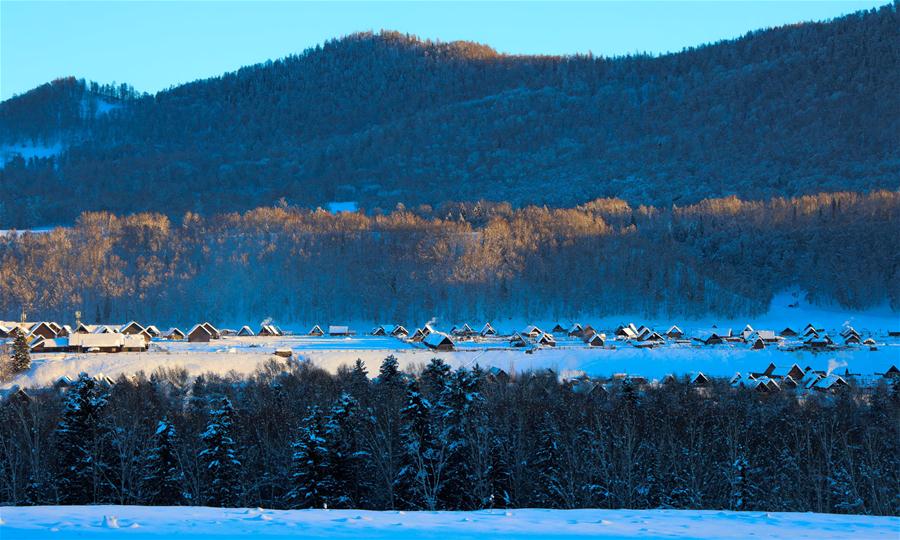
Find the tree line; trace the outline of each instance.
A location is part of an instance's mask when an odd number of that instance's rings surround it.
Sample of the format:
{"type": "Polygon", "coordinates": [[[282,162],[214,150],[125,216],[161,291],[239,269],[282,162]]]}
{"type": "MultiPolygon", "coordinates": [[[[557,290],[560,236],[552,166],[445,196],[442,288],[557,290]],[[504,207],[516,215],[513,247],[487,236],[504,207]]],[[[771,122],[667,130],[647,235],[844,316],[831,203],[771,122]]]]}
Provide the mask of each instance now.
{"type": "Polygon", "coordinates": [[[831,512],[895,515],[900,511],[900,383],[847,388],[835,395],[760,394],[716,380],[701,390],[684,379],[641,387],[629,379],[585,392],[549,372],[528,372],[509,377],[475,367],[453,371],[438,358],[411,373],[400,372],[395,358],[387,357],[371,380],[362,361],[331,374],[306,363],[268,363],[247,379],[209,375],[191,379],[179,368],[120,378],[112,384],[82,375],[62,392],[52,388],[9,395],[0,405],[0,501],[4,504],[123,504],[449,510],[512,507],[583,508],[653,508],[831,512]]]}
{"type": "Polygon", "coordinates": [[[163,327],[191,325],[203,319],[221,325],[253,325],[266,318],[300,327],[356,320],[420,325],[434,317],[449,324],[514,316],[563,320],[627,312],[674,317],[707,314],[747,316],[765,312],[774,293],[791,286],[804,290],[813,302],[836,302],[846,308],[866,308],[888,301],[896,310],[900,304],[900,273],[895,254],[900,253],[900,194],[894,190],[862,194],[842,192],[753,202],[735,198],[709,199],[685,207],[632,206],[620,199],[599,199],[575,208],[514,207],[486,201],[406,208],[401,205],[389,213],[329,213],[282,205],[207,217],[188,212],[178,223],[161,214],[84,213],[72,228],[0,237],[0,319],[18,319],[23,308],[30,320],[46,319],[73,324],[76,309],[85,322],[110,323],[135,320],[163,327]]]}

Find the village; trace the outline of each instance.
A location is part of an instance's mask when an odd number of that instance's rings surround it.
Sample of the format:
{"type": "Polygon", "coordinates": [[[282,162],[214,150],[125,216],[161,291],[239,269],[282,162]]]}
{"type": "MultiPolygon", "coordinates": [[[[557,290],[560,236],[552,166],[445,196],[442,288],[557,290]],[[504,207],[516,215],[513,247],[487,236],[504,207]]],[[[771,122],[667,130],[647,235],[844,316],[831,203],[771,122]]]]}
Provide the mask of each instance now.
{"type": "MultiPolygon", "coordinates": [[[[104,354],[170,351],[172,346],[180,347],[179,354],[189,355],[206,351],[205,347],[221,343],[229,351],[266,349],[274,358],[295,359],[313,351],[339,349],[447,353],[472,353],[476,358],[489,351],[515,352],[533,355],[539,351],[571,351],[586,355],[593,351],[617,351],[642,350],[685,355],[695,350],[699,353],[723,349],[750,354],[760,351],[823,355],[842,352],[862,353],[879,351],[879,347],[900,347],[900,332],[888,331],[881,335],[858,331],[848,324],[836,332],[833,339],[823,327],[810,323],[797,329],[787,327],[779,331],[755,329],[749,323],[739,333],[727,328],[714,328],[686,333],[676,324],[663,331],[632,323],[622,324],[603,333],[587,323],[556,324],[545,330],[533,324],[512,332],[500,332],[489,322],[477,327],[464,322],[443,332],[430,323],[409,330],[401,324],[382,324],[362,333],[347,325],[315,325],[306,332],[289,332],[267,321],[254,328],[248,326],[220,329],[208,322],[198,323],[184,330],[173,326],[164,330],[134,321],[123,324],[86,324],[79,321],[73,326],[50,321],[30,322],[0,321],[0,344],[23,334],[32,353],[54,357],[70,354],[104,354]]],[[[771,355],[759,360],[757,367],[736,372],[729,378],[695,369],[670,373],[654,378],[638,372],[600,374],[568,369],[557,375],[576,392],[604,392],[612,384],[632,384],[638,386],[661,384],[683,377],[699,388],[710,385],[716,378],[726,380],[731,386],[766,393],[788,390],[834,392],[853,384],[871,385],[874,381],[900,376],[893,353],[877,371],[857,372],[848,367],[840,371],[797,364],[787,354],[785,362],[773,362],[771,355]]],[[[510,379],[509,366],[484,365],[488,377],[502,381],[510,379]]],[[[67,375],[56,381],[57,386],[66,387],[67,375]]],[[[112,384],[112,379],[98,373],[100,378],[112,384]]]]}

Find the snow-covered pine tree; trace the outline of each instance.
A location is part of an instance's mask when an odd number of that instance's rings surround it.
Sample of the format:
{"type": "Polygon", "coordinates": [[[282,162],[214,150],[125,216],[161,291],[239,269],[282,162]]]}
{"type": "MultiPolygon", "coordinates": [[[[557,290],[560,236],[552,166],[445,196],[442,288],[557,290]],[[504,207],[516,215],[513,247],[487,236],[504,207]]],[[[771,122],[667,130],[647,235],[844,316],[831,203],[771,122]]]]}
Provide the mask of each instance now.
{"type": "Polygon", "coordinates": [[[730,509],[735,511],[744,510],[747,504],[747,476],[749,467],[749,463],[743,453],[740,453],[732,463],[729,473],[729,482],[730,488],[729,505],[730,509]]]}
{"type": "Polygon", "coordinates": [[[11,355],[11,371],[13,374],[22,373],[30,369],[31,363],[30,348],[25,334],[21,331],[17,331],[14,338],[11,355]]]}
{"type": "Polygon", "coordinates": [[[233,437],[234,422],[236,413],[228,397],[224,395],[210,412],[210,418],[206,429],[201,436],[203,446],[200,456],[204,468],[206,504],[211,506],[232,507],[238,504],[241,492],[240,477],[240,468],[241,464],[236,455],[236,444],[233,437]]]}
{"type": "Polygon", "coordinates": [[[328,449],[325,443],[324,434],[325,430],[323,416],[318,407],[312,406],[300,426],[296,440],[292,444],[293,451],[290,476],[291,488],[288,494],[288,503],[291,508],[323,508],[327,502],[327,496],[332,490],[329,474],[329,462],[328,449]]]}
{"type": "Polygon", "coordinates": [[[156,429],[154,445],[147,459],[145,467],[145,474],[142,480],[142,487],[147,503],[157,505],[178,505],[184,503],[184,476],[177,456],[176,449],[178,444],[175,426],[164,417],[158,424],[156,429]]]}
{"type": "Polygon", "coordinates": [[[368,376],[368,371],[365,364],[361,359],[357,359],[352,368],[350,374],[348,387],[351,394],[356,400],[366,406],[369,402],[370,382],[368,376]]]}
{"type": "Polygon", "coordinates": [[[466,510],[480,507],[485,502],[476,499],[472,490],[479,482],[486,471],[477,471],[470,439],[477,427],[484,424],[481,407],[483,399],[477,389],[477,381],[468,369],[462,368],[454,373],[444,385],[440,402],[441,423],[443,427],[442,436],[446,444],[446,463],[443,474],[446,479],[439,494],[442,507],[449,510],[466,510]]]}
{"type": "Polygon", "coordinates": [[[107,465],[105,458],[102,454],[105,434],[102,424],[102,413],[108,402],[108,394],[105,388],[85,373],[81,373],[68,390],[66,406],[56,431],[58,455],[56,475],[56,487],[63,504],[87,504],[99,502],[104,489],[104,481],[107,465]]]}
{"type": "Polygon", "coordinates": [[[833,471],[829,477],[829,488],[832,502],[833,510],[838,513],[845,513],[852,514],[865,513],[864,504],[862,499],[858,494],[855,488],[851,475],[843,465],[836,465],[833,471]]]}
{"type": "Polygon", "coordinates": [[[563,508],[562,486],[560,480],[560,454],[559,443],[561,436],[559,429],[551,413],[546,411],[538,436],[538,442],[534,452],[534,457],[532,463],[532,469],[537,478],[537,484],[534,490],[535,502],[538,506],[548,508],[563,508]]]}
{"type": "Polygon", "coordinates": [[[429,363],[423,371],[421,379],[422,383],[422,389],[428,396],[437,397],[443,393],[449,381],[451,373],[450,366],[445,363],[441,358],[437,357],[431,359],[429,363]]]}
{"type": "Polygon", "coordinates": [[[436,458],[436,442],[432,426],[432,404],[422,395],[418,382],[411,377],[407,384],[406,401],[401,411],[401,453],[400,464],[394,484],[395,492],[401,507],[407,509],[425,509],[432,510],[436,508],[440,476],[435,472],[436,458]]]}
{"type": "Polygon", "coordinates": [[[328,485],[330,492],[325,498],[329,508],[345,508],[358,507],[363,501],[369,485],[369,475],[365,474],[365,470],[367,453],[362,449],[358,438],[360,430],[359,406],[355,399],[347,393],[343,393],[333,407],[324,428],[328,460],[328,485]]]}

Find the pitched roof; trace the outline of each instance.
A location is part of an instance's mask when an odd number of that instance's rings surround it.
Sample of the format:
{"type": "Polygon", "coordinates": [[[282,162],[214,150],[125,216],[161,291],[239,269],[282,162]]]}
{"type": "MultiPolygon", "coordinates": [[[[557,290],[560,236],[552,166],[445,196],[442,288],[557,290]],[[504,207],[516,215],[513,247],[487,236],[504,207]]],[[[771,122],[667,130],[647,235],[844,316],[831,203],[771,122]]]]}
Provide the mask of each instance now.
{"type": "Polygon", "coordinates": [[[423,343],[432,348],[436,348],[440,346],[448,344],[452,347],[454,344],[451,338],[447,334],[440,332],[435,331],[429,334],[424,338],[423,343]]]}

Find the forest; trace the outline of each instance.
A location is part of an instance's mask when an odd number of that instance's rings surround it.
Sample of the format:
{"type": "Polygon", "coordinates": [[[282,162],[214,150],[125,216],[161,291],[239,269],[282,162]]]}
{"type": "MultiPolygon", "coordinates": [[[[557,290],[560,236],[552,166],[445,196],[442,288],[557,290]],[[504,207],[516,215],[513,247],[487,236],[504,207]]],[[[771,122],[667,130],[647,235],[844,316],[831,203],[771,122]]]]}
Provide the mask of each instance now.
{"type": "Polygon", "coordinates": [[[900,379],[883,380],[873,387],[852,385],[836,394],[797,395],[792,391],[769,394],[734,389],[721,379],[702,389],[689,384],[687,377],[655,386],[638,385],[629,379],[582,393],[549,371],[519,373],[511,378],[475,367],[453,371],[438,358],[412,373],[399,372],[396,358],[387,357],[372,380],[361,361],[332,375],[307,363],[268,363],[248,379],[209,375],[190,379],[184,370],[168,369],[107,382],[83,374],[68,386],[10,394],[0,405],[0,504],[111,504],[200,505],[228,507],[462,510],[486,508],[654,508],[821,512],[890,515],[900,514],[900,379]]]}
{"type": "Polygon", "coordinates": [[[766,312],[773,294],[789,287],[801,288],[812,302],[835,303],[845,308],[861,309],[885,303],[900,309],[900,191],[879,191],[865,194],[843,192],[755,201],[730,198],[710,199],[685,207],[632,206],[620,199],[599,199],[575,208],[514,207],[506,203],[446,203],[440,206],[398,207],[388,213],[332,213],[284,205],[206,217],[190,212],[174,223],[165,215],[147,213],[119,216],[103,212],[83,213],[72,227],[43,232],[0,236],[0,319],[17,320],[24,309],[29,319],[73,323],[76,309],[85,322],[122,323],[136,319],[146,324],[188,326],[205,319],[219,325],[255,325],[264,319],[305,328],[344,321],[395,322],[416,327],[437,316],[447,323],[515,317],[556,319],[630,313],[665,316],[720,315],[747,316],[766,312]]]}
{"type": "Polygon", "coordinates": [[[188,212],[207,217],[274,205],[283,198],[291,206],[314,208],[332,201],[355,201],[370,209],[484,199],[524,206],[572,207],[597,198],[619,197],[634,205],[687,206],[705,199],[735,195],[745,200],[800,196],[824,191],[898,189],[900,162],[900,18],[896,3],[825,22],[799,24],[751,32],[740,38],[659,56],[637,54],[625,57],[504,55],[480,44],[435,42],[393,32],[353,34],[292,56],[146,95],[126,85],[101,85],[66,77],[0,103],[0,145],[62,145],[62,154],[44,159],[12,159],[0,169],[0,225],[3,229],[72,224],[82,211],[157,212],[176,220],[188,212]]]}

